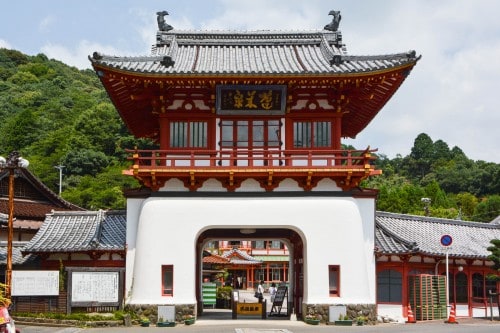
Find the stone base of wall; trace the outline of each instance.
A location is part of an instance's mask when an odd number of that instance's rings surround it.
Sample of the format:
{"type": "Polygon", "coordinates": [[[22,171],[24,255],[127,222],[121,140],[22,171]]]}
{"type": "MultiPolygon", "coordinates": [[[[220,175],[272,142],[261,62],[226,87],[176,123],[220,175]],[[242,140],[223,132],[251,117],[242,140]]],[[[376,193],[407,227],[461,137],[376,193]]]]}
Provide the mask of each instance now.
{"type": "MultiPolygon", "coordinates": [[[[150,304],[130,305],[130,304],[125,306],[124,310],[127,312],[134,313],[137,318],[148,318],[152,324],[156,324],[158,317],[158,306],[164,306],[167,304],[150,304]]],[[[190,315],[196,317],[196,304],[175,304],[175,322],[183,322],[185,316],[190,315]]]]}
{"type": "MultiPolygon", "coordinates": [[[[346,314],[350,320],[356,321],[356,318],[362,316],[366,318],[366,324],[373,325],[377,324],[377,309],[376,304],[341,304],[346,306],[346,314]]],[[[339,318],[329,318],[329,309],[332,304],[302,304],[303,316],[304,317],[307,315],[315,315],[319,318],[321,323],[332,323],[339,318]]]]}

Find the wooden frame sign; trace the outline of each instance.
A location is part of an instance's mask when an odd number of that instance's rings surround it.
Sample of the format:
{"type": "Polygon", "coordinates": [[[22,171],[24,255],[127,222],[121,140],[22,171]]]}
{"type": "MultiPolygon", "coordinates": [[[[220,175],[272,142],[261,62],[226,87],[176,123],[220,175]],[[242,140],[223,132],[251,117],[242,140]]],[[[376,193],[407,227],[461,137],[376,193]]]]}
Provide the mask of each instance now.
{"type": "Polygon", "coordinates": [[[237,306],[237,314],[244,315],[260,315],[262,314],[263,306],[264,303],[238,303],[237,306]]]}
{"type": "Polygon", "coordinates": [[[12,272],[12,287],[11,296],[59,296],[59,271],[24,271],[16,270],[12,272]]]}
{"type": "Polygon", "coordinates": [[[122,300],[122,295],[121,290],[123,290],[124,278],[123,276],[124,268],[79,268],[73,267],[67,268],[68,274],[68,305],[75,306],[121,306],[122,300]]]}
{"type": "Polygon", "coordinates": [[[280,115],[285,113],[286,105],[286,85],[218,85],[216,88],[216,100],[217,114],[226,115],[280,115]]]}

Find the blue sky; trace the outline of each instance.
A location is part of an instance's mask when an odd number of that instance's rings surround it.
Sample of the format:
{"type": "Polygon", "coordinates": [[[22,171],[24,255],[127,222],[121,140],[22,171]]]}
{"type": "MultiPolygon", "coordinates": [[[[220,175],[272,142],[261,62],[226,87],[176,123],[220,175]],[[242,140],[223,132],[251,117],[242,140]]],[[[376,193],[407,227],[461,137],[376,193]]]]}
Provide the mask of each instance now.
{"type": "Polygon", "coordinates": [[[404,84],[379,114],[357,138],[345,142],[361,149],[369,145],[390,157],[409,154],[415,138],[421,133],[427,133],[434,141],[441,139],[451,147],[458,146],[472,159],[500,163],[500,107],[496,99],[500,92],[500,0],[386,0],[382,1],[354,0],[166,0],[17,0],[4,3],[0,15],[0,47],[15,49],[30,55],[41,53],[82,69],[91,67],[87,57],[95,51],[110,55],[147,55],[154,41],[157,28],[156,11],[168,10],[167,22],[177,29],[202,30],[318,30],[331,21],[328,12],[333,9],[342,11],[340,29],[349,54],[356,55],[388,54],[415,50],[422,58],[404,84]]]}

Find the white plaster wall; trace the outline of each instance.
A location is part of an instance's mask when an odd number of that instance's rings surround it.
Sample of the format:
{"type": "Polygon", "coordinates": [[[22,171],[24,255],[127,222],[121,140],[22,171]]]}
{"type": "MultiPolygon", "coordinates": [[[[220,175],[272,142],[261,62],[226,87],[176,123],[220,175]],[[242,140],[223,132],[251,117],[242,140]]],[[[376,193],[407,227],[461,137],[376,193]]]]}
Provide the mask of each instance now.
{"type": "Polygon", "coordinates": [[[287,228],[296,230],[303,237],[305,250],[304,265],[304,303],[344,304],[351,303],[375,303],[375,262],[373,256],[374,200],[337,197],[298,197],[278,198],[274,197],[230,198],[196,197],[192,198],[151,198],[144,200],[129,200],[127,218],[127,304],[188,304],[196,302],[195,289],[195,246],[198,235],[204,230],[214,228],[287,228]],[[174,265],[174,297],[161,297],[161,265],[174,265]],[[341,265],[341,297],[328,297],[328,265],[341,265]]]}
{"type": "Polygon", "coordinates": [[[131,289],[133,281],[134,264],[135,260],[136,246],[136,240],[139,218],[141,210],[142,203],[145,199],[127,199],[127,211],[126,220],[127,224],[126,229],[126,244],[127,248],[126,259],[125,286],[125,300],[129,297],[129,293],[131,289]]]}
{"type": "Polygon", "coordinates": [[[378,304],[377,307],[377,313],[379,318],[388,318],[395,321],[399,323],[406,323],[404,322],[408,319],[404,317],[403,316],[403,310],[402,305],[394,304],[378,304]]]}
{"type": "Polygon", "coordinates": [[[324,304],[341,304],[364,303],[375,304],[375,262],[373,253],[374,245],[374,215],[373,205],[367,205],[366,199],[336,198],[324,199],[324,205],[317,202],[317,198],[309,198],[312,204],[310,209],[315,214],[309,219],[304,216],[305,221],[303,229],[307,235],[306,257],[306,287],[304,291],[304,302],[311,304],[315,303],[324,304]],[[340,297],[330,297],[328,291],[328,265],[340,265],[340,297]]]}

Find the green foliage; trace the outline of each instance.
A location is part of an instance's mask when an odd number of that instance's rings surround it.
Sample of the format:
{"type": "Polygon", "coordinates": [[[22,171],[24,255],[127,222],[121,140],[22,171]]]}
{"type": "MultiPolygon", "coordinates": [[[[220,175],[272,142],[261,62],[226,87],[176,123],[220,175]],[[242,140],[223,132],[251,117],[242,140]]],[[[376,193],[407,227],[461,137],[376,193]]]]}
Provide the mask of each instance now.
{"type": "Polygon", "coordinates": [[[479,161],[475,162],[467,158],[460,148],[454,147],[450,150],[447,144],[441,140],[434,142],[428,135],[423,133],[418,136],[409,156],[403,157],[399,155],[393,160],[388,159],[384,154],[374,163],[378,168],[383,170],[383,175],[366,181],[361,185],[379,190],[377,205],[377,210],[408,214],[425,215],[425,210],[420,198],[426,197],[431,199],[430,210],[430,215],[436,217],[489,222],[500,214],[500,164],[479,161]]]}
{"type": "Polygon", "coordinates": [[[494,239],[489,242],[493,245],[489,247],[486,249],[492,253],[488,256],[488,259],[492,261],[494,263],[493,268],[493,269],[497,271],[497,273],[496,277],[489,277],[498,280],[500,280],[500,239],[494,239]]]}
{"type": "Polygon", "coordinates": [[[70,188],[63,192],[63,197],[67,200],[81,207],[86,207],[92,209],[124,209],[126,201],[122,193],[123,189],[135,188],[140,185],[133,177],[125,177],[120,173],[126,166],[117,164],[109,167],[105,169],[94,177],[89,175],[74,177],[69,177],[70,188]]]}
{"type": "Polygon", "coordinates": [[[139,184],[131,177],[121,176],[121,170],[125,168],[125,156],[123,149],[151,145],[145,140],[136,140],[128,132],[104,90],[96,74],[91,70],[79,70],[54,60],[50,60],[44,55],[28,56],[14,50],[0,49],[0,137],[0,154],[5,155],[14,150],[20,151],[30,162],[30,170],[45,184],[57,193],[59,185],[59,172],[54,166],[63,164],[63,197],[85,208],[102,208],[125,209],[125,200],[121,192],[123,188],[135,187],[139,184]]]}
{"type": "Polygon", "coordinates": [[[477,205],[474,213],[474,217],[478,220],[483,221],[490,221],[494,219],[499,216],[500,208],[500,195],[493,195],[483,200],[477,205]]]}
{"type": "Polygon", "coordinates": [[[66,173],[68,176],[75,175],[82,176],[86,175],[95,176],[110,164],[110,160],[105,153],[101,151],[97,151],[83,148],[83,149],[69,151],[62,159],[62,163],[67,169],[66,173]]]}
{"type": "Polygon", "coordinates": [[[14,312],[15,316],[19,317],[34,318],[46,319],[61,320],[66,320],[89,321],[97,321],[116,320],[121,321],[124,317],[124,311],[120,310],[112,313],[112,316],[102,314],[75,312],[70,314],[58,313],[35,313],[31,312],[27,313],[23,312],[14,312]]]}
{"type": "Polygon", "coordinates": [[[232,287],[230,286],[225,286],[223,287],[218,287],[217,290],[216,298],[226,300],[230,300],[231,298],[232,287]]]}

